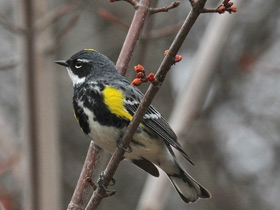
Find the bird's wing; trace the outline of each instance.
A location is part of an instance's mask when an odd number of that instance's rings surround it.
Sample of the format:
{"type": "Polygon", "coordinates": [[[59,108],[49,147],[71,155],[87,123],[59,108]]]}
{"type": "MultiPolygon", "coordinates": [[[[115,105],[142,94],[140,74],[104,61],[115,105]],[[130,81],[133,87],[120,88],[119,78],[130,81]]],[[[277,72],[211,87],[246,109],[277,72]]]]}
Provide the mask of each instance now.
{"type": "Polygon", "coordinates": [[[140,158],[142,159],[137,159],[131,160],[133,164],[134,164],[145,171],[153,176],[158,177],[159,177],[159,172],[157,168],[153,163],[148,160],[144,158],[140,158]]]}
{"type": "MultiPolygon", "coordinates": [[[[180,144],[178,143],[176,134],[173,131],[169,125],[166,121],[156,109],[151,105],[150,105],[145,115],[144,115],[142,123],[158,135],[164,140],[166,144],[170,145],[176,149],[193,165],[195,164],[190,160],[190,159],[188,155],[184,152],[180,144]]],[[[142,98],[143,98],[143,94],[138,89],[131,86],[129,86],[132,87],[125,90],[130,92],[128,93],[130,94],[126,94],[125,104],[124,105],[128,112],[133,116],[135,113],[139,105],[142,98]]]]}

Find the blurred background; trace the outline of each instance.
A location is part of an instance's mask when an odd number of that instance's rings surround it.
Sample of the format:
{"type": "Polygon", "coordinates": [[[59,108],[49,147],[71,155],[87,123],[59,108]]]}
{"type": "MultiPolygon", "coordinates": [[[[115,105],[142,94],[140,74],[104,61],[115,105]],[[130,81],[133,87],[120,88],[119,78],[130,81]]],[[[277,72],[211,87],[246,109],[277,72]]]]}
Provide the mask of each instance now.
{"type": "MultiPolygon", "coordinates": [[[[280,85],[280,2],[276,0],[265,1],[259,0],[243,1],[234,0],[239,12],[232,14],[201,14],[179,52],[184,60],[172,67],[164,83],[153,104],[171,124],[192,160],[196,163],[195,168],[185,163],[188,172],[212,193],[212,199],[199,201],[189,205],[184,204],[170,183],[165,184],[164,199],[152,201],[161,204],[160,209],[221,210],[225,209],[240,210],[248,209],[263,210],[279,210],[280,178],[280,99],[279,95],[280,85]]],[[[30,10],[32,0],[0,0],[0,210],[32,209],[32,201],[37,200],[37,209],[66,209],[71,198],[86,155],[90,140],[81,131],[73,116],[72,105],[72,85],[64,68],[53,64],[55,60],[68,59],[71,55],[84,48],[94,48],[116,62],[129,26],[134,14],[134,9],[128,3],[97,0],[79,0],[69,1],[63,0],[33,1],[34,11],[30,10]]],[[[166,13],[155,14],[149,17],[133,55],[126,77],[131,81],[135,75],[133,66],[141,63],[148,72],[156,72],[163,58],[163,51],[168,49],[178,30],[190,10],[189,1],[182,1],[179,7],[166,13]]],[[[150,185],[145,185],[147,174],[127,161],[122,161],[115,176],[117,195],[104,199],[99,209],[132,209],[145,210],[141,206],[145,200],[143,193],[151,192],[150,185]]],[[[169,0],[159,1],[154,0],[152,6],[166,6],[173,2],[169,0]]],[[[222,1],[207,1],[207,8],[216,8],[222,1]]],[[[103,169],[108,157],[105,153],[99,165],[99,171],[103,169]]],[[[148,85],[144,84],[140,87],[144,92],[148,85]]]]}

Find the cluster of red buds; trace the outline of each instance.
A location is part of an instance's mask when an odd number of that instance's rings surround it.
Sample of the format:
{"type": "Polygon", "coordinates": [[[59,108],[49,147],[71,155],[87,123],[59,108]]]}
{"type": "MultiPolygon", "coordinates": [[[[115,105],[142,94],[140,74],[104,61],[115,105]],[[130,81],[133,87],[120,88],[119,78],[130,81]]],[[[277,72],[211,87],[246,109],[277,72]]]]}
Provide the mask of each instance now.
{"type": "MultiPolygon", "coordinates": [[[[181,61],[182,60],[182,56],[180,55],[176,55],[174,61],[176,63],[181,61]]],[[[165,50],[164,53],[165,57],[167,55],[169,50],[165,50]]]]}
{"type": "Polygon", "coordinates": [[[235,7],[233,7],[233,2],[232,2],[229,0],[224,0],[222,5],[221,5],[217,8],[217,12],[220,14],[225,13],[226,11],[230,13],[235,12],[237,12],[237,8],[235,7]]]}
{"type": "Polygon", "coordinates": [[[134,68],[137,73],[136,77],[131,83],[132,86],[139,86],[141,83],[146,82],[152,83],[155,82],[155,78],[154,73],[150,73],[147,77],[146,74],[146,73],[143,66],[140,64],[136,65],[138,66],[134,66],[134,68]]]}

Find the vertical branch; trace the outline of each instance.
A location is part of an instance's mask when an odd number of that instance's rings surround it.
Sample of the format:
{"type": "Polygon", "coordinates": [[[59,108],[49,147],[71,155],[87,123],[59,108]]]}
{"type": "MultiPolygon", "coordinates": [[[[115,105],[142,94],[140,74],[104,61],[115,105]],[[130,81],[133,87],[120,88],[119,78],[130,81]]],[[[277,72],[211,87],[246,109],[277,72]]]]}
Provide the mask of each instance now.
{"type": "Polygon", "coordinates": [[[39,205],[38,184],[38,163],[36,158],[37,154],[37,137],[36,130],[37,124],[35,116],[32,112],[36,112],[36,102],[34,99],[35,91],[35,80],[34,76],[35,66],[34,62],[35,56],[35,37],[33,27],[34,29],[34,4],[33,0],[23,0],[23,16],[24,26],[26,30],[26,35],[24,38],[24,47],[26,52],[24,56],[25,85],[26,103],[26,116],[25,114],[26,128],[27,136],[25,137],[27,141],[28,153],[28,164],[30,173],[30,177],[26,177],[29,179],[28,184],[29,197],[30,201],[28,205],[32,209],[39,209],[39,205]]]}
{"type": "Polygon", "coordinates": [[[128,64],[130,60],[135,47],[138,39],[139,39],[140,33],[144,25],[144,23],[148,14],[150,5],[151,4],[151,0],[142,0],[139,2],[139,6],[138,6],[133,19],[127,35],[123,46],[121,51],[117,62],[116,67],[121,74],[125,76],[128,66],[128,64]]]}
{"type": "Polygon", "coordinates": [[[28,192],[23,195],[28,199],[26,209],[31,210],[39,209],[42,210],[51,209],[55,210],[60,209],[60,179],[59,172],[60,166],[57,136],[57,122],[55,110],[54,96],[55,94],[53,82],[54,82],[54,72],[50,70],[50,62],[43,53],[45,47],[46,41],[50,39],[50,31],[46,31],[38,36],[34,29],[36,16],[43,13],[47,10],[47,6],[43,1],[39,1],[27,0],[23,0],[20,8],[22,9],[24,25],[26,31],[26,35],[22,37],[23,47],[22,54],[24,66],[23,67],[23,94],[21,94],[23,98],[23,102],[21,111],[24,128],[23,129],[23,136],[25,143],[23,150],[28,167],[25,174],[27,182],[28,192]],[[45,110],[51,110],[49,113],[45,110]]]}
{"type": "Polygon", "coordinates": [[[87,189],[91,187],[89,182],[87,181],[90,179],[94,176],[94,170],[99,161],[100,157],[99,153],[103,150],[102,149],[94,145],[93,141],[91,141],[89,148],[83,167],[81,174],[77,184],[73,195],[70,203],[69,204],[67,209],[69,210],[82,209],[86,203],[87,201],[86,195],[85,191],[87,191],[87,189]]]}

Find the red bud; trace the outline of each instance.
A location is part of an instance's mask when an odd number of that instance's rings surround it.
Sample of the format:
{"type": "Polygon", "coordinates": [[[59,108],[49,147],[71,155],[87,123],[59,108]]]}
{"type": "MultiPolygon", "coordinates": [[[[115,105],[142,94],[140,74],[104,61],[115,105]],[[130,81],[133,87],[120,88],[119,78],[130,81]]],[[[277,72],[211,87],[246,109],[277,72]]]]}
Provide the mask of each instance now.
{"type": "Polygon", "coordinates": [[[176,55],[175,58],[175,62],[180,62],[182,60],[182,56],[180,55],[176,55]]]}
{"type": "Polygon", "coordinates": [[[155,78],[154,73],[150,73],[147,77],[148,81],[151,83],[155,81],[155,78]]]}
{"type": "Polygon", "coordinates": [[[225,12],[225,6],[221,5],[222,6],[219,6],[217,10],[219,14],[221,14],[225,12]]]}
{"type": "Polygon", "coordinates": [[[138,72],[136,76],[136,78],[141,78],[146,75],[142,72],[138,72]]]}
{"type": "Polygon", "coordinates": [[[140,64],[136,65],[138,66],[134,66],[134,68],[137,73],[142,72],[144,72],[144,67],[140,64]]]}
{"type": "Polygon", "coordinates": [[[231,7],[231,11],[233,12],[237,12],[237,8],[235,7],[231,7]]]}
{"type": "Polygon", "coordinates": [[[139,78],[137,78],[135,79],[131,82],[132,87],[133,86],[138,86],[142,83],[140,79],[139,78]]]}

